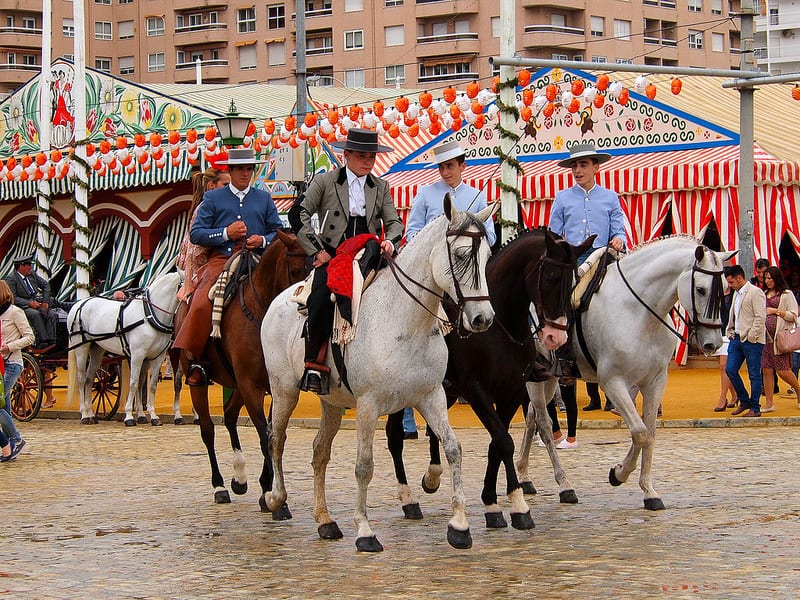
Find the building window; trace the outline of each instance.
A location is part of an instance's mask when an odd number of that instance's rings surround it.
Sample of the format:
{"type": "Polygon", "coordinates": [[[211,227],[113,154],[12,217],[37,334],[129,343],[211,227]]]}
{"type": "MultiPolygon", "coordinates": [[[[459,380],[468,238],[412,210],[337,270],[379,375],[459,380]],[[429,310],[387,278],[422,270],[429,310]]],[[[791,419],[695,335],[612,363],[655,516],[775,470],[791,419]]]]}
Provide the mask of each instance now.
{"type": "Polygon", "coordinates": [[[569,56],[565,54],[559,53],[554,53],[550,56],[552,60],[560,60],[565,61],[569,60],[569,56]]]}
{"type": "Polygon", "coordinates": [[[388,46],[404,45],[404,25],[398,25],[395,26],[384,27],[385,35],[385,45],[388,46]]]}
{"type": "Polygon", "coordinates": [[[74,20],[71,18],[64,18],[62,21],[62,31],[63,37],[68,38],[74,38],[75,34],[74,20]]]}
{"type": "Polygon", "coordinates": [[[432,24],[431,31],[432,36],[437,37],[446,36],[448,32],[447,22],[438,22],[432,24]]]}
{"type": "Polygon", "coordinates": [[[711,50],[714,52],[724,52],[724,34],[712,32],[711,37],[711,50]]]}
{"type": "Polygon", "coordinates": [[[118,36],[120,40],[127,39],[132,39],[134,36],[134,21],[130,20],[128,21],[122,21],[118,23],[118,36]]]}
{"type": "Polygon", "coordinates": [[[722,13],[722,0],[711,0],[711,13],[715,15],[721,15],[722,13]]]}
{"type": "Polygon", "coordinates": [[[385,0],[385,6],[388,7],[402,6],[403,4],[403,0],[385,0]]]}
{"type": "Polygon", "coordinates": [[[285,28],[285,8],[284,4],[276,4],[267,6],[268,24],[268,29],[281,29],[285,28]]]}
{"type": "Polygon", "coordinates": [[[14,28],[14,23],[15,23],[13,15],[8,15],[6,18],[7,25],[5,26],[8,28],[14,28]]]}
{"type": "Polygon", "coordinates": [[[185,61],[186,63],[185,55],[185,51],[181,50],[177,50],[179,51],[176,51],[176,66],[179,66],[184,65],[185,61]]]}
{"type": "Polygon", "coordinates": [[[689,48],[696,49],[703,49],[703,32],[696,30],[688,30],[688,42],[689,48]]]}
{"type": "Polygon", "coordinates": [[[110,5],[112,4],[111,0],[95,0],[93,1],[97,4],[106,5],[110,5]]]}
{"type": "Polygon", "coordinates": [[[257,64],[257,51],[256,44],[251,44],[249,45],[239,47],[239,66],[241,70],[251,70],[256,68],[257,64]]]}
{"type": "Polygon", "coordinates": [[[345,12],[354,12],[363,10],[363,0],[345,0],[344,7],[345,12]]]}
{"type": "Polygon", "coordinates": [[[28,66],[36,66],[38,65],[37,60],[37,56],[35,55],[23,55],[22,58],[23,59],[22,64],[28,66]]]}
{"type": "Polygon", "coordinates": [[[615,61],[616,64],[633,64],[633,60],[628,58],[617,58],[615,61]]]}
{"type": "Polygon", "coordinates": [[[350,31],[345,31],[345,50],[363,49],[364,47],[363,30],[354,30],[350,31]]]}
{"type": "Polygon", "coordinates": [[[237,10],[237,21],[238,33],[245,33],[254,32],[256,28],[255,8],[247,8],[237,10]]]}
{"type": "Polygon", "coordinates": [[[622,20],[614,19],[614,35],[616,39],[629,41],[631,34],[631,22],[626,20],[622,20]]]}
{"type": "Polygon", "coordinates": [[[132,4],[133,2],[133,0],[119,0],[119,4],[132,4]]]}
{"type": "Polygon", "coordinates": [[[590,19],[591,37],[604,37],[604,17],[600,16],[591,16],[590,19]]]}
{"type": "Polygon", "coordinates": [[[769,21],[770,25],[779,25],[779,9],[777,8],[770,8],[769,13],[769,21]]]}
{"type": "Polygon", "coordinates": [[[95,57],[95,68],[100,71],[108,73],[112,72],[111,71],[111,57],[95,57]]]}
{"type": "Polygon", "coordinates": [[[158,53],[148,54],[148,72],[159,72],[165,70],[165,53],[162,52],[158,53]]]}
{"type": "Polygon", "coordinates": [[[355,88],[361,88],[365,87],[365,73],[363,69],[356,69],[352,70],[345,70],[344,75],[344,80],[346,87],[355,88]]]}
{"type": "Polygon", "coordinates": [[[22,25],[23,29],[29,30],[33,30],[36,29],[36,22],[34,18],[26,17],[25,16],[22,20],[22,25]]]}
{"type": "Polygon", "coordinates": [[[565,15],[561,14],[551,14],[551,24],[553,27],[564,28],[566,25],[566,19],[565,15]]]}
{"type": "Polygon", "coordinates": [[[127,75],[134,74],[135,64],[135,60],[133,56],[125,56],[119,58],[119,75],[127,75]]]}
{"type": "Polygon", "coordinates": [[[491,18],[490,20],[492,36],[494,38],[499,38],[501,30],[500,19],[499,15],[491,18]]]}
{"type": "Polygon", "coordinates": [[[286,49],[285,42],[274,42],[267,44],[268,64],[271,66],[285,65],[286,61],[286,49]]]}
{"type": "Polygon", "coordinates": [[[161,36],[165,34],[165,19],[162,17],[148,17],[146,22],[147,32],[147,36],[161,36]]]}
{"type": "Polygon", "coordinates": [[[15,65],[16,63],[16,54],[14,53],[9,52],[7,55],[7,64],[11,65],[15,65]]]}
{"type": "Polygon", "coordinates": [[[596,63],[606,63],[607,61],[607,57],[605,56],[596,56],[596,55],[591,57],[591,62],[596,63]]]}
{"type": "Polygon", "coordinates": [[[95,22],[95,39],[102,40],[112,40],[112,22],[95,22]]]}
{"type": "Polygon", "coordinates": [[[394,65],[385,67],[385,84],[388,86],[399,86],[404,84],[406,80],[405,71],[405,65],[394,65]]]}
{"type": "Polygon", "coordinates": [[[702,12],[702,0],[688,0],[688,10],[691,12],[702,12]]]}

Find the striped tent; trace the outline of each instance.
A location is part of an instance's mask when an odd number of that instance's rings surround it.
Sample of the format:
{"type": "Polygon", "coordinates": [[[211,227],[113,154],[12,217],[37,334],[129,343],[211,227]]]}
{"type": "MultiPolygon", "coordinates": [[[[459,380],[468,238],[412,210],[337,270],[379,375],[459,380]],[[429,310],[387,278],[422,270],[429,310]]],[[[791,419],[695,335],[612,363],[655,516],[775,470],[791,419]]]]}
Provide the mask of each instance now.
{"type": "Polygon", "coordinates": [[[174,267],[182,240],[187,230],[190,216],[188,210],[169,224],[157,246],[151,259],[147,262],[139,282],[140,286],[147,286],[158,276],[169,271],[174,267]]]}
{"type": "MultiPolygon", "coordinates": [[[[89,263],[95,261],[108,242],[113,239],[114,232],[121,221],[119,217],[108,217],[92,228],[89,238],[89,263]]],[[[76,269],[75,265],[70,265],[68,272],[57,295],[58,300],[63,301],[69,301],[74,299],[76,290],[76,269]]]]}

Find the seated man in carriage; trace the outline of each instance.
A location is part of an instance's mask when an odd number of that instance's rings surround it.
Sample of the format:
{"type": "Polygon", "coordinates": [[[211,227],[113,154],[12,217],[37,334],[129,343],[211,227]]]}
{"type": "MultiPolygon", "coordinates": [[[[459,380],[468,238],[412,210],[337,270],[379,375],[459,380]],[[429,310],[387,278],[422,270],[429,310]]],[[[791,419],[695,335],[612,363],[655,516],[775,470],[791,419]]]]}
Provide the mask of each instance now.
{"type": "Polygon", "coordinates": [[[56,342],[56,324],[58,320],[57,314],[51,310],[53,302],[49,282],[33,271],[33,255],[16,257],[13,262],[15,270],[6,280],[15,298],[14,304],[23,309],[36,335],[35,350],[45,350],[54,346],[56,342]]]}
{"type": "Polygon", "coordinates": [[[191,243],[211,248],[209,260],[198,273],[198,285],[190,300],[188,312],[178,332],[173,346],[174,350],[183,350],[190,364],[187,370],[186,381],[188,385],[201,386],[208,384],[207,369],[203,361],[206,346],[212,327],[212,306],[208,296],[211,286],[216,282],[226,262],[234,252],[246,248],[261,253],[276,235],[275,231],[283,225],[269,192],[250,186],[256,166],[265,162],[256,160],[252,148],[230,149],[228,160],[218,163],[228,165],[231,177],[228,185],[206,192],[190,231],[191,243]]]}

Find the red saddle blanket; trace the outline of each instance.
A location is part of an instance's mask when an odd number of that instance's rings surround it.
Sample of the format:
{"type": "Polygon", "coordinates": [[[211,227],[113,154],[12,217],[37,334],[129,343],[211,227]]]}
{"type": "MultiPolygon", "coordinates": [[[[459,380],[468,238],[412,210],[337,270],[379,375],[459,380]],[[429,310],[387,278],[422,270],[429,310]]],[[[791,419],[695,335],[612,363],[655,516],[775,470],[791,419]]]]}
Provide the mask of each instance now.
{"type": "Polygon", "coordinates": [[[329,263],[327,271],[328,277],[327,283],[330,290],[336,294],[352,298],[353,290],[353,262],[356,256],[370,240],[379,241],[378,237],[373,234],[360,234],[342,242],[336,250],[336,254],[329,263]]]}

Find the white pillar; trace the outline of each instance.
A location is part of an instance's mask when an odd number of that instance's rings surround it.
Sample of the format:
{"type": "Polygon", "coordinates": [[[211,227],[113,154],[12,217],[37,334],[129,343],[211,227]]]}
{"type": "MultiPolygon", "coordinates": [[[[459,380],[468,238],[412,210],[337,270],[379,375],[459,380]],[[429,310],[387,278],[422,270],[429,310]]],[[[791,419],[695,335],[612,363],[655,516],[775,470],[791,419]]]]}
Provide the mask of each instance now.
{"type": "MultiPolygon", "coordinates": [[[[51,0],[43,0],[42,25],[42,41],[41,70],[39,80],[39,132],[40,150],[45,153],[49,153],[51,146],[51,82],[52,72],[51,68],[52,56],[52,5],[51,0]]],[[[37,262],[44,270],[48,280],[52,275],[49,269],[50,262],[48,259],[46,250],[53,247],[51,236],[52,236],[49,220],[51,187],[49,180],[41,179],[38,184],[37,213],[38,224],[37,231],[37,262]]]]}
{"type": "Polygon", "coordinates": [[[76,266],[77,295],[79,299],[89,297],[88,198],[88,173],[86,159],[86,106],[85,23],[85,0],[73,0],[75,33],[74,44],[74,70],[73,93],[75,112],[75,125],[74,134],[76,159],[73,163],[76,178],[74,191],[75,203],[75,241],[74,245],[76,266]]]}
{"type": "MultiPolygon", "coordinates": [[[[511,0],[501,0],[500,7],[500,56],[505,57],[513,57],[515,50],[515,2],[511,0]]],[[[516,228],[518,209],[517,197],[511,190],[501,189],[501,218],[503,225],[501,238],[504,243],[516,234],[516,228]]],[[[517,187],[517,173],[515,167],[505,161],[501,163],[501,182],[507,186],[517,187]]],[[[509,131],[514,131],[516,127],[516,120],[511,112],[501,111],[499,115],[499,123],[502,128],[509,131]]],[[[504,155],[515,158],[516,154],[515,140],[501,135],[500,140],[500,148],[504,155]]],[[[500,100],[504,105],[514,106],[516,102],[516,92],[514,87],[502,87],[500,93],[500,100]]],[[[510,66],[500,66],[500,83],[514,79],[514,68],[510,66]]]]}

